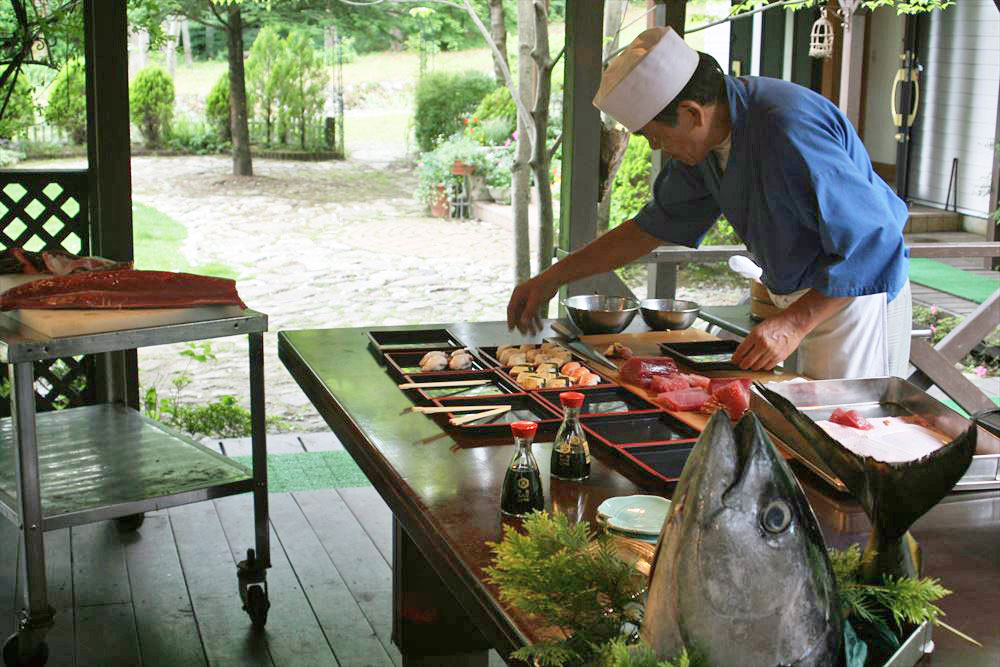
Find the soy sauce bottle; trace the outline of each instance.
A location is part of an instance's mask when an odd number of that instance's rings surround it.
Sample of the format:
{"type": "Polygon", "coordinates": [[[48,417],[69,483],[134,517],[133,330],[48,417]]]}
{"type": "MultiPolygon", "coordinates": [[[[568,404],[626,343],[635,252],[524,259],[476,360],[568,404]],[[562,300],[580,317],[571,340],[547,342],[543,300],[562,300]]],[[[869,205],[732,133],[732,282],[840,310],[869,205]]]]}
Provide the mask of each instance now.
{"type": "Polygon", "coordinates": [[[589,477],[591,459],[587,440],[579,420],[579,415],[585,396],[578,392],[565,392],[560,394],[560,399],[564,412],[564,418],[554,440],[550,467],[551,475],[556,478],[564,480],[579,481],[589,477]]]}
{"type": "Polygon", "coordinates": [[[501,493],[501,510],[504,515],[513,516],[525,516],[534,511],[544,509],[544,497],[538,464],[531,451],[531,444],[537,430],[536,422],[521,421],[510,424],[517,449],[506,472],[501,493]]]}

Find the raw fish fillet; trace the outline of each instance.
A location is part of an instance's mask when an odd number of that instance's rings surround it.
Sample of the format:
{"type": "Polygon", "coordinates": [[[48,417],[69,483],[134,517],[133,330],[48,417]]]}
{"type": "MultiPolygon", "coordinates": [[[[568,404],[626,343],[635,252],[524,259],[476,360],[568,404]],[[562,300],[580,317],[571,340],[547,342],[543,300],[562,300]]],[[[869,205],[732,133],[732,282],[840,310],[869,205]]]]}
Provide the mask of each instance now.
{"type": "Polygon", "coordinates": [[[843,426],[855,428],[861,430],[868,430],[872,429],[872,425],[856,410],[845,410],[842,408],[836,408],[830,417],[829,421],[843,426]]]}
{"type": "Polygon", "coordinates": [[[672,411],[698,411],[710,398],[709,394],[702,389],[698,388],[690,388],[660,393],[655,397],[655,402],[666,409],[672,411]]]}
{"type": "Polygon", "coordinates": [[[657,375],[652,377],[649,388],[649,390],[657,394],[685,389],[689,388],[690,385],[683,375],[676,375],[672,376],[662,375],[657,375]]]}
{"type": "Polygon", "coordinates": [[[745,412],[749,409],[750,397],[748,389],[738,380],[717,385],[711,392],[711,397],[719,403],[733,421],[739,420],[745,412]]]}
{"type": "Polygon", "coordinates": [[[712,381],[707,377],[702,375],[682,373],[681,375],[687,382],[690,387],[696,387],[708,390],[712,381]]]}
{"type": "Polygon", "coordinates": [[[621,377],[628,383],[648,387],[654,375],[675,375],[679,372],[676,363],[670,357],[631,357],[621,368],[621,377]]]}
{"type": "Polygon", "coordinates": [[[246,307],[238,295],[234,280],[182,273],[121,269],[83,273],[38,280],[9,289],[0,296],[0,310],[25,309],[101,309],[172,308],[208,305],[236,305],[246,307]]]}
{"type": "Polygon", "coordinates": [[[752,378],[746,377],[727,377],[725,378],[711,378],[707,386],[708,391],[714,395],[714,391],[719,387],[735,382],[741,383],[748,390],[752,383],[752,378]]]}

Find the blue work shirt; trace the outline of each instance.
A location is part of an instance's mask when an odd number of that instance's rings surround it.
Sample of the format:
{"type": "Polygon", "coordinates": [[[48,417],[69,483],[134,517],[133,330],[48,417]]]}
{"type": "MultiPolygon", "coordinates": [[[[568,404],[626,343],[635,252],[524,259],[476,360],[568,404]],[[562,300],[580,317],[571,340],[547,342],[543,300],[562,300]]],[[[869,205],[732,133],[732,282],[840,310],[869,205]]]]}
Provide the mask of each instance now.
{"type": "Polygon", "coordinates": [[[746,244],[754,260],[763,267],[762,281],[773,293],[784,294],[811,287],[828,296],[857,296],[885,292],[891,301],[908,279],[908,252],[901,233],[909,215],[905,204],[873,170],[868,153],[849,121],[829,100],[801,86],[769,77],[724,77],[732,121],[731,154],[722,176],[714,151],[705,161],[692,167],[673,160],[656,176],[652,199],[635,218],[641,229],[667,242],[696,247],[722,213],[746,244]]]}

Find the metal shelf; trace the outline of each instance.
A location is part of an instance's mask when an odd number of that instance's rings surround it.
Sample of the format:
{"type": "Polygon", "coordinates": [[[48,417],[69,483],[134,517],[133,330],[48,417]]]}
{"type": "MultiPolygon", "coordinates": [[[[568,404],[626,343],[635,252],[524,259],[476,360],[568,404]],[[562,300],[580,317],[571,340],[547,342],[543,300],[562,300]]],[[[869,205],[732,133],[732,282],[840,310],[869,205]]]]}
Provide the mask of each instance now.
{"type": "MultiPolygon", "coordinates": [[[[113,404],[102,404],[36,415],[38,454],[44,531],[249,491],[253,488],[251,470],[142,415],[130,408],[113,404]]],[[[11,418],[0,420],[0,511],[17,523],[16,483],[11,418]]]]}
{"type": "Polygon", "coordinates": [[[86,354],[94,354],[156,345],[214,338],[241,334],[260,333],[267,331],[267,315],[246,309],[241,314],[200,321],[75,336],[52,338],[27,327],[9,316],[0,316],[0,363],[21,363],[86,354]]]}

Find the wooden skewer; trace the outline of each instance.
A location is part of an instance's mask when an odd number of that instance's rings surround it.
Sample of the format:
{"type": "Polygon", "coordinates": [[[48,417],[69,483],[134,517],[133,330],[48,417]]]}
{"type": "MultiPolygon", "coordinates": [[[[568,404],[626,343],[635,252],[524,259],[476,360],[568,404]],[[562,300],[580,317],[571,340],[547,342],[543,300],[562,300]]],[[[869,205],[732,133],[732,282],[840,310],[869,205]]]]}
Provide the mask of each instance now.
{"type": "Polygon", "coordinates": [[[467,415],[460,417],[450,418],[449,423],[454,426],[458,426],[484,418],[496,416],[504,413],[510,410],[511,406],[507,405],[503,405],[487,411],[467,415]]]}
{"type": "Polygon", "coordinates": [[[398,388],[403,389],[429,388],[446,387],[478,386],[490,383],[493,380],[485,379],[477,380],[464,380],[448,381],[426,382],[422,383],[416,382],[403,383],[398,385],[398,388]]]}
{"type": "Polygon", "coordinates": [[[484,411],[488,409],[495,409],[497,407],[505,407],[509,409],[512,406],[492,406],[489,408],[485,408],[481,405],[467,405],[463,406],[440,407],[412,406],[410,409],[411,411],[425,414],[432,414],[452,412],[461,412],[484,411]]]}

